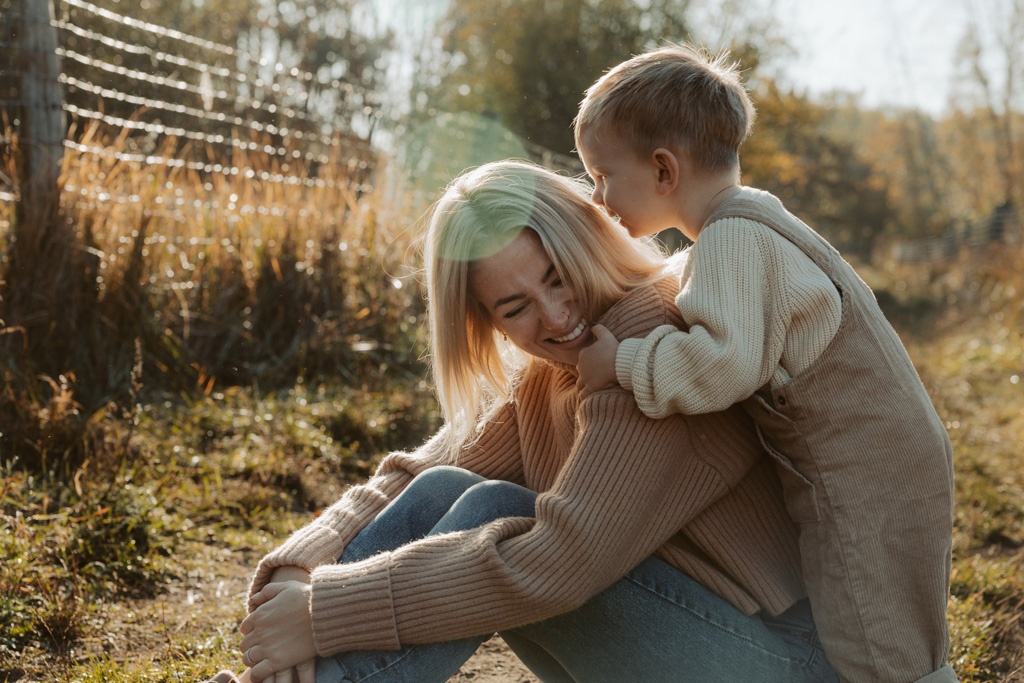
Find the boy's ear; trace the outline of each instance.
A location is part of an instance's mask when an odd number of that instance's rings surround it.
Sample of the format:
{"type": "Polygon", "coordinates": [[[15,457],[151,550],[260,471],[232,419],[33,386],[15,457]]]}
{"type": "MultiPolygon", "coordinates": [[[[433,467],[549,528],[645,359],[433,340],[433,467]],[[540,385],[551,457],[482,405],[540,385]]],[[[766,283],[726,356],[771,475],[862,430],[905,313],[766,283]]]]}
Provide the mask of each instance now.
{"type": "Polygon", "coordinates": [[[657,175],[657,187],[659,192],[663,194],[667,194],[674,190],[680,181],[680,167],[679,160],[676,155],[666,148],[659,148],[652,152],[651,159],[655,167],[657,175]]]}

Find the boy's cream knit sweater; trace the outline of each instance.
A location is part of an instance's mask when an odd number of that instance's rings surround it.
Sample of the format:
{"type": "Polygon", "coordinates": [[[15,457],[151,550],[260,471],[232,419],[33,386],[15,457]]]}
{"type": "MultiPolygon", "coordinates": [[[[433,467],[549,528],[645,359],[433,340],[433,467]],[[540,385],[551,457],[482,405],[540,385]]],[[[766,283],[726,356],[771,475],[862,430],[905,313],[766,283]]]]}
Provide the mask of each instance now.
{"type": "MultiPolygon", "coordinates": [[[[764,455],[748,417],[739,409],[652,421],[641,414],[630,394],[617,388],[579,400],[575,368],[534,361],[510,401],[485,426],[480,440],[459,455],[457,464],[491,479],[505,479],[539,491],[535,518],[508,518],[478,529],[427,538],[355,564],[335,564],[346,544],[422,470],[451,461],[436,437],[414,452],[389,454],[369,482],[358,486],[260,562],[250,589],[253,593],[269,582],[275,567],[292,564],[312,571],[311,608],[317,651],[324,656],[357,649],[394,649],[400,646],[497,632],[575,609],[654,552],[749,614],[761,610],[779,614],[804,595],[794,529],[785,512],[774,467],[764,455]]],[[[674,300],[678,280],[670,277],[637,290],[609,310],[601,320],[618,338],[643,336],[662,324],[682,325],[674,300]]]]}
{"type": "Polygon", "coordinates": [[[747,398],[763,386],[779,387],[811,365],[829,345],[839,329],[841,314],[840,294],[827,275],[799,248],[762,223],[741,217],[726,217],[707,226],[684,254],[676,305],[691,326],[686,335],[677,335],[674,327],[662,326],[644,339],[623,340],[616,355],[616,375],[621,386],[634,393],[638,405],[647,416],[658,418],[674,413],[702,413],[721,410],[747,398]],[[657,363],[651,361],[656,348],[657,363]]]}

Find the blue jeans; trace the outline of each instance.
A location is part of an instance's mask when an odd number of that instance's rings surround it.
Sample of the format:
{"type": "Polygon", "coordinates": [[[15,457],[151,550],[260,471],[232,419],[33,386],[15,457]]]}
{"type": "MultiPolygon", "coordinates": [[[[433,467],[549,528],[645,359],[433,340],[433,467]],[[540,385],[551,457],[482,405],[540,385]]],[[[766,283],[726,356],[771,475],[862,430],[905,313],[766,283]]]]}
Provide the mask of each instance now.
{"type": "MultiPolygon", "coordinates": [[[[679,570],[652,556],[616,583],[576,610],[536,623],[500,632],[504,641],[543,683],[675,683],[679,682],[728,683],[747,681],[790,683],[838,682],[821,649],[806,600],[779,617],[747,616],[679,570]]],[[[356,561],[432,534],[474,528],[503,517],[533,516],[536,493],[508,482],[490,481],[456,467],[436,467],[421,474],[348,545],[340,561],[356,561]]],[[[360,651],[318,658],[316,683],[427,683],[447,681],[491,634],[453,641],[411,646],[395,651],[360,651]]]]}

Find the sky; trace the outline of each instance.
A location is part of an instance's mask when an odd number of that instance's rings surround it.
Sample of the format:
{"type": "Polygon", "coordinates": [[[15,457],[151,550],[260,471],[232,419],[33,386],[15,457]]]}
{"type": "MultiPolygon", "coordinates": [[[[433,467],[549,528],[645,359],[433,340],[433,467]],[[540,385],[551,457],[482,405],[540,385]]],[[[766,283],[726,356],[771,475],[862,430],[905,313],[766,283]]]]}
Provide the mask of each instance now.
{"type": "Polygon", "coordinates": [[[837,89],[858,93],[864,106],[888,105],[913,106],[937,115],[947,110],[955,72],[953,68],[956,49],[963,35],[972,11],[970,0],[776,0],[777,17],[797,53],[782,70],[794,84],[814,95],[837,89]]]}
{"type": "MultiPolygon", "coordinates": [[[[863,106],[885,106],[916,107],[937,116],[948,112],[954,84],[956,51],[971,21],[980,18],[984,35],[985,17],[1012,0],[691,0],[695,7],[704,7],[703,21],[730,6],[769,8],[796,54],[780,61],[781,72],[791,83],[813,95],[838,90],[859,94],[863,106]]],[[[445,10],[446,0],[375,0],[388,18],[400,30],[416,32],[445,10]]],[[[714,45],[715,19],[697,34],[714,45]]],[[[757,17],[757,10],[740,9],[749,17],[757,17]]]]}

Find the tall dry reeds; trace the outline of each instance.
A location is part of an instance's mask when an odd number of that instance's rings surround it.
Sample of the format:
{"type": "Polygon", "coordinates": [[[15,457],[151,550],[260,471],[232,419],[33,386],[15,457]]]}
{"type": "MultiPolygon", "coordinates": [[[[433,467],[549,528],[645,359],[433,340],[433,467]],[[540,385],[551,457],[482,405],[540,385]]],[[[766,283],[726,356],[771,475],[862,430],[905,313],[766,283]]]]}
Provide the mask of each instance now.
{"type": "MultiPolygon", "coordinates": [[[[24,213],[7,210],[8,227],[3,244],[4,281],[0,293],[0,368],[6,385],[0,399],[0,417],[29,414],[18,403],[49,404],[58,386],[74,393],[68,408],[89,415],[112,404],[128,410],[138,390],[207,393],[228,385],[291,386],[298,378],[363,383],[387,365],[421,375],[418,331],[424,308],[420,289],[410,270],[415,212],[385,198],[384,181],[378,171],[370,189],[367,174],[348,158],[318,166],[314,177],[301,164],[235,150],[232,157],[199,169],[158,160],[204,157],[205,150],[191,150],[170,139],[143,159],[130,139],[98,140],[87,130],[79,142],[101,152],[68,150],[62,174],[57,239],[36,241],[64,248],[59,258],[44,250],[17,253],[14,236],[55,228],[17,223],[24,213]],[[31,286],[38,305],[28,306],[24,295],[13,296],[12,285],[31,286]]],[[[0,457],[7,459],[29,447],[9,420],[0,441],[0,457]]],[[[8,145],[8,166],[17,150],[8,145]]]]}

